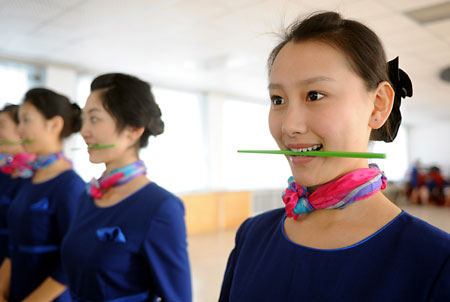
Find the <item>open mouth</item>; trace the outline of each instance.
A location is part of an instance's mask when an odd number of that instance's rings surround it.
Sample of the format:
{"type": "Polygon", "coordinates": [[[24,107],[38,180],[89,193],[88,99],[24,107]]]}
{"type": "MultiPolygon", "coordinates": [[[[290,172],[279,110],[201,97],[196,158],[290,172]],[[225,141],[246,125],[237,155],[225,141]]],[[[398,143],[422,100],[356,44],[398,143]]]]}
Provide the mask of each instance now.
{"type": "Polygon", "coordinates": [[[317,144],[315,145],[310,147],[298,149],[291,148],[290,150],[296,152],[301,152],[316,151],[320,151],[323,147],[323,145],[321,144],[317,144]]]}

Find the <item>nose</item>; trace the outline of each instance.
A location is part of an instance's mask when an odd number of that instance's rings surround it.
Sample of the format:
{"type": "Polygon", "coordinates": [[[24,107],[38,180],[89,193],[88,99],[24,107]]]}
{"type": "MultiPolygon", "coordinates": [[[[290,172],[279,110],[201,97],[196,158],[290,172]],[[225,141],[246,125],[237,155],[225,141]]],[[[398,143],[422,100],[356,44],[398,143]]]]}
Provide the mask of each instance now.
{"type": "Polygon", "coordinates": [[[25,136],[23,123],[24,122],[20,121],[17,127],[17,133],[18,133],[20,138],[23,139],[25,136]]]}
{"type": "Polygon", "coordinates": [[[83,121],[82,126],[80,132],[81,136],[86,140],[86,139],[89,135],[90,132],[88,127],[87,123],[83,121]]]}
{"type": "Polygon", "coordinates": [[[291,137],[301,134],[305,134],[308,130],[307,123],[308,118],[307,111],[305,107],[301,105],[301,101],[298,100],[294,101],[290,101],[284,115],[282,126],[282,133],[291,137]]]}

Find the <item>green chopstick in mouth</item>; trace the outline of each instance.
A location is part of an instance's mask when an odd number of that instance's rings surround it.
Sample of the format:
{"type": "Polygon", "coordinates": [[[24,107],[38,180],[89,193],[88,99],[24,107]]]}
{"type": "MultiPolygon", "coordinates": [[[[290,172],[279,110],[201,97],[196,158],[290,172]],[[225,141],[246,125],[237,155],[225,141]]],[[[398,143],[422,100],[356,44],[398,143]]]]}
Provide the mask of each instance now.
{"type": "MultiPolygon", "coordinates": [[[[87,147],[87,149],[103,149],[112,148],[118,146],[115,144],[111,144],[107,145],[92,145],[87,147]]],[[[85,148],[83,148],[73,148],[70,150],[81,150],[85,148]]]]}
{"type": "Polygon", "coordinates": [[[31,143],[37,140],[35,139],[24,139],[20,142],[23,143],[31,143]]]}
{"type": "Polygon", "coordinates": [[[293,156],[305,156],[328,157],[333,157],[356,158],[370,158],[385,159],[387,155],[383,153],[361,152],[356,152],[334,151],[312,151],[298,152],[287,150],[239,150],[236,152],[243,153],[269,154],[295,155],[293,156]]]}
{"type": "Polygon", "coordinates": [[[117,146],[114,144],[110,144],[108,145],[96,145],[88,146],[88,149],[103,149],[115,147],[117,146]]]}
{"type": "Polygon", "coordinates": [[[17,145],[21,144],[21,142],[17,142],[5,140],[0,140],[0,145],[17,145]]]}
{"type": "Polygon", "coordinates": [[[5,140],[0,140],[0,145],[18,145],[26,143],[30,143],[35,141],[35,139],[24,139],[18,142],[5,140]]]}

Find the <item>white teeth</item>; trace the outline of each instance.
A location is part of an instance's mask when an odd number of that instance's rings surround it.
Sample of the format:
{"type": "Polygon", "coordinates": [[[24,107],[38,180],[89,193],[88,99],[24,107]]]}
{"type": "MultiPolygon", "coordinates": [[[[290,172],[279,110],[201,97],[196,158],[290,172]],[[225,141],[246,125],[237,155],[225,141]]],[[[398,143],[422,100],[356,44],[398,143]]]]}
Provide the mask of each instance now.
{"type": "Polygon", "coordinates": [[[296,149],[292,148],[291,150],[295,152],[304,152],[316,150],[320,149],[323,146],[320,144],[316,144],[318,145],[315,145],[311,147],[299,149],[296,149]]]}

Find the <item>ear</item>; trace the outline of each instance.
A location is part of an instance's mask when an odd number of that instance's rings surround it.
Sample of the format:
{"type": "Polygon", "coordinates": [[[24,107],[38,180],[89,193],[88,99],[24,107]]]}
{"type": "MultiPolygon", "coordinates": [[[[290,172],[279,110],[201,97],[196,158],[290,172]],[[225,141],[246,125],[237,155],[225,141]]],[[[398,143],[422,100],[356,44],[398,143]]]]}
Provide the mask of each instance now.
{"type": "Polygon", "coordinates": [[[127,137],[132,143],[133,146],[139,139],[145,130],[144,127],[137,127],[127,126],[125,130],[126,132],[127,137]]]}
{"type": "Polygon", "coordinates": [[[372,113],[369,122],[369,127],[373,129],[377,129],[381,128],[388,118],[391,112],[394,100],[395,93],[392,87],[387,81],[382,81],[378,86],[374,93],[374,105],[372,113]]]}
{"type": "Polygon", "coordinates": [[[57,115],[52,118],[48,120],[47,121],[47,125],[52,133],[58,136],[58,139],[64,127],[64,120],[61,116],[57,115]]]}

